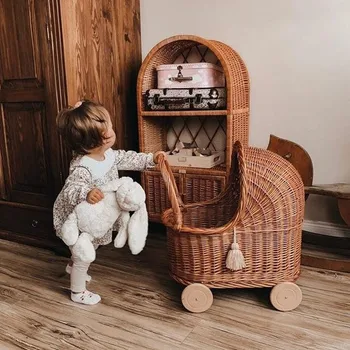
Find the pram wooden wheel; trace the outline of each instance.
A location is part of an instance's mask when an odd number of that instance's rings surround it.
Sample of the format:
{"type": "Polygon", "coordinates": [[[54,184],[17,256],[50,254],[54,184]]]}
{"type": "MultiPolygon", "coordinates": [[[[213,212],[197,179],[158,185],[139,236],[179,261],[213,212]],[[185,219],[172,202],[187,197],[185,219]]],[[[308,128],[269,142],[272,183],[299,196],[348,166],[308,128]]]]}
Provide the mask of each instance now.
{"type": "Polygon", "coordinates": [[[277,310],[282,311],[290,311],[294,309],[301,303],[302,299],[302,292],[300,288],[294,283],[290,282],[283,282],[273,287],[270,294],[270,300],[272,304],[277,310]]]}
{"type": "Polygon", "coordinates": [[[183,306],[190,312],[198,313],[203,312],[209,309],[213,302],[213,295],[210,289],[204,285],[199,283],[196,283],[189,285],[183,290],[181,298],[183,306]]]}

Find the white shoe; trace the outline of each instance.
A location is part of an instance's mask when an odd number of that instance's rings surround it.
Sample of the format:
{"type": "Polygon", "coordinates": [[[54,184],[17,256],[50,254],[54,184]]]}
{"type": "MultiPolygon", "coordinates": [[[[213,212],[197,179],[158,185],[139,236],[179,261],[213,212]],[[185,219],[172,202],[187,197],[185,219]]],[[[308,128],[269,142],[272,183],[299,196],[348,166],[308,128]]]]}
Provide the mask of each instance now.
{"type": "MultiPolygon", "coordinates": [[[[67,274],[71,274],[72,269],[72,265],[71,267],[68,263],[65,270],[67,274]]],[[[87,274],[86,277],[86,282],[90,282],[92,280],[91,276],[87,274]]]]}
{"type": "Polygon", "coordinates": [[[101,297],[97,294],[95,294],[87,290],[83,291],[85,292],[77,293],[75,293],[71,292],[71,300],[74,302],[83,304],[88,305],[94,305],[100,302],[101,301],[101,297]]]}

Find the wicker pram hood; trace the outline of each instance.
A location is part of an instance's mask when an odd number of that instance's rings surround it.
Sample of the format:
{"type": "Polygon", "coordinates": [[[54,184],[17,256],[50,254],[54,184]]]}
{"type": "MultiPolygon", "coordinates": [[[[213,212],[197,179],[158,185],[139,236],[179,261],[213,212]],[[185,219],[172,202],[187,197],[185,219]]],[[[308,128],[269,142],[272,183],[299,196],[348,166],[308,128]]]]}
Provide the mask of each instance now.
{"type": "Polygon", "coordinates": [[[208,201],[184,205],[179,194],[175,181],[170,168],[165,159],[160,160],[159,164],[172,207],[163,213],[162,220],[165,225],[175,230],[196,234],[218,234],[228,232],[232,232],[234,227],[240,232],[257,231],[273,231],[288,227],[295,227],[302,224],[304,209],[304,189],[302,181],[296,169],[288,162],[281,157],[269,151],[252,147],[243,147],[240,142],[235,142],[233,149],[231,164],[231,171],[224,191],[217,197],[208,201]]]}

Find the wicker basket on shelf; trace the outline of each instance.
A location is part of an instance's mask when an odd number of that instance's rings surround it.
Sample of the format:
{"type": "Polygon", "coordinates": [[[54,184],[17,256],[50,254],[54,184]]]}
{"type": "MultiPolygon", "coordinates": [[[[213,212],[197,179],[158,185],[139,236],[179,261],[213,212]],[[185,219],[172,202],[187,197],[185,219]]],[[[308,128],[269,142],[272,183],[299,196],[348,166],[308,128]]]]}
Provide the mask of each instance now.
{"type": "Polygon", "coordinates": [[[163,213],[162,220],[167,228],[169,263],[171,276],[177,281],[188,286],[184,291],[183,303],[190,311],[204,311],[210,306],[212,298],[209,288],[233,288],[274,287],[271,293],[271,301],[278,310],[292,310],[301,303],[301,291],[294,282],[300,274],[302,224],[304,212],[304,188],[302,180],[294,167],[281,157],[269,151],[250,147],[244,148],[238,141],[233,149],[230,176],[225,190],[217,197],[209,201],[184,205],[179,196],[172,172],[166,160],[162,156],[159,162],[159,166],[168,191],[171,207],[163,213]],[[245,260],[245,267],[233,271],[227,267],[227,257],[232,245],[236,240],[245,260]]]}
{"type": "MultiPolygon", "coordinates": [[[[239,140],[244,145],[248,145],[249,109],[249,78],[247,70],[243,61],[236,51],[225,44],[214,40],[207,40],[198,36],[186,35],[179,35],[164,40],[154,47],[143,61],[138,77],[137,88],[137,102],[140,152],[153,152],[170,149],[167,138],[170,129],[178,142],[181,138],[181,132],[177,132],[174,122],[181,120],[183,127],[181,131],[190,129],[190,124],[194,119],[198,121],[199,128],[191,134],[193,142],[203,129],[207,134],[209,148],[213,146],[213,138],[222,135],[224,148],[219,151],[226,151],[225,164],[208,169],[178,167],[173,168],[181,197],[184,203],[210,199],[219,194],[225,186],[230,167],[232,148],[235,141],[239,140]],[[157,74],[156,67],[163,64],[178,63],[180,58],[187,62],[189,52],[198,48],[204,48],[204,50],[197,49],[201,61],[205,61],[207,51],[217,60],[217,64],[222,66],[225,75],[227,95],[226,110],[156,111],[147,111],[144,94],[150,89],[157,88],[157,74]],[[208,121],[217,123],[216,133],[211,133],[205,130],[208,121]]],[[[142,181],[147,197],[147,204],[150,220],[159,221],[161,213],[170,206],[162,180],[159,172],[151,170],[143,173],[142,181]]]]}

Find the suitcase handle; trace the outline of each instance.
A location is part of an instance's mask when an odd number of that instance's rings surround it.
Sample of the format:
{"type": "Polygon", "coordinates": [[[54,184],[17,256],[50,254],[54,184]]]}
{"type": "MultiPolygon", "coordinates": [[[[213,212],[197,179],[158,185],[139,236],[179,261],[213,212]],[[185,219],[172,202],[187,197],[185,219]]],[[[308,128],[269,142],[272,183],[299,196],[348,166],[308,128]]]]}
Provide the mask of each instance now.
{"type": "Polygon", "coordinates": [[[161,98],[160,99],[159,94],[155,94],[154,97],[154,104],[157,105],[164,105],[181,104],[195,102],[193,103],[198,104],[202,103],[202,94],[197,94],[193,97],[183,97],[165,98],[161,98]]]}
{"type": "Polygon", "coordinates": [[[184,77],[181,71],[182,71],[183,67],[180,65],[176,68],[178,69],[178,73],[177,77],[170,77],[169,80],[172,81],[180,82],[187,81],[192,81],[193,79],[193,77],[184,77]]]}
{"type": "Polygon", "coordinates": [[[180,77],[179,76],[177,77],[172,77],[168,79],[171,81],[181,82],[186,81],[192,81],[193,79],[193,77],[182,77],[184,76],[180,77]]]}

